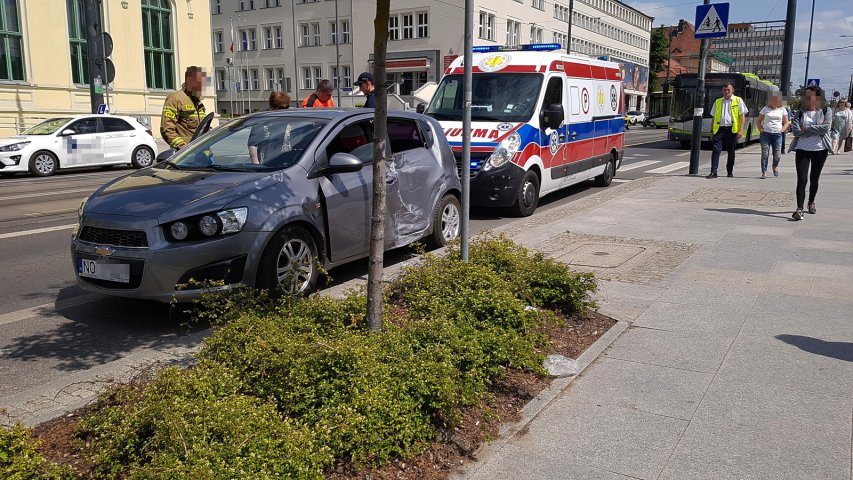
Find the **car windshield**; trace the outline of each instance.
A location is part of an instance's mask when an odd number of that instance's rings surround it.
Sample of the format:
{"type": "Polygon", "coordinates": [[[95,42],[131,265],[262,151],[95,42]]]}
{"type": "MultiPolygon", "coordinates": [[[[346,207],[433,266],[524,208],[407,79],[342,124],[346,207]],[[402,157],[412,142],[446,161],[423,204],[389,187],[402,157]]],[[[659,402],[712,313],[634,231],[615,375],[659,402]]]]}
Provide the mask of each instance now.
{"type": "Polygon", "coordinates": [[[26,135],[49,135],[54,133],[62,127],[72,120],[72,118],[52,118],[36,125],[26,130],[21,134],[26,135]]]}
{"type": "Polygon", "coordinates": [[[253,116],[235,120],[210,132],[173,157],[164,167],[186,170],[198,170],[202,169],[240,171],[271,171],[289,168],[299,161],[305,151],[327,122],[314,118],[283,116],[253,116]]]}
{"type": "MultiPolygon", "coordinates": [[[[530,119],[536,106],[543,78],[542,74],[520,73],[478,73],[473,75],[472,86],[472,121],[524,122],[530,119]]],[[[428,108],[425,113],[439,120],[450,120],[461,121],[463,114],[463,77],[459,74],[444,76],[428,108]]]]}

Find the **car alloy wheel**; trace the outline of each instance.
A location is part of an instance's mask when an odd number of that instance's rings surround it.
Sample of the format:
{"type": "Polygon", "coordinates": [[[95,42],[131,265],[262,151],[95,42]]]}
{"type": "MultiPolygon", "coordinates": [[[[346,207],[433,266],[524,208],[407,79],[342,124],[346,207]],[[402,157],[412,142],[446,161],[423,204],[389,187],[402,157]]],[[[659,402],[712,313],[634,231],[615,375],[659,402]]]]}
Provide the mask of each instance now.
{"type": "Polygon", "coordinates": [[[34,175],[41,176],[49,176],[54,174],[58,165],[55,156],[49,152],[43,151],[35,154],[30,161],[30,170],[34,175]]]}
{"type": "Polygon", "coordinates": [[[144,148],[137,150],[135,157],[137,164],[143,167],[147,167],[151,164],[153,160],[151,152],[147,149],[144,148]]]}
{"type": "Polygon", "coordinates": [[[301,239],[293,238],[286,241],[280,250],[276,264],[276,271],[277,279],[282,290],[289,294],[303,294],[309,290],[316,266],[309,245],[301,239]]]}
{"type": "Polygon", "coordinates": [[[441,226],[442,236],[445,242],[450,242],[458,237],[460,228],[460,213],[457,205],[453,202],[448,202],[443,208],[441,216],[441,226]]]}

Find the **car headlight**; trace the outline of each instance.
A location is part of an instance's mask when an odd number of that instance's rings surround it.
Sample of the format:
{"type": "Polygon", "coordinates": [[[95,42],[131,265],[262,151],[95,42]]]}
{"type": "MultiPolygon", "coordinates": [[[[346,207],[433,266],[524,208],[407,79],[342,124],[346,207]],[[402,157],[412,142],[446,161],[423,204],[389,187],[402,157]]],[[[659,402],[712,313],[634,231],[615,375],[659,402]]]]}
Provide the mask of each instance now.
{"type": "Polygon", "coordinates": [[[0,146],[0,152],[10,152],[17,151],[21,150],[32,142],[27,141],[23,141],[25,142],[20,142],[4,146],[0,146]]]}
{"type": "Polygon", "coordinates": [[[226,235],[240,232],[245,225],[248,215],[248,208],[240,207],[178,220],[166,225],[166,230],[171,239],[177,241],[211,238],[221,235],[226,235]]]}
{"type": "Polygon", "coordinates": [[[521,137],[515,132],[505,138],[498,146],[486,162],[483,168],[484,170],[488,170],[499,167],[509,162],[518,151],[521,144],[521,137]]]}

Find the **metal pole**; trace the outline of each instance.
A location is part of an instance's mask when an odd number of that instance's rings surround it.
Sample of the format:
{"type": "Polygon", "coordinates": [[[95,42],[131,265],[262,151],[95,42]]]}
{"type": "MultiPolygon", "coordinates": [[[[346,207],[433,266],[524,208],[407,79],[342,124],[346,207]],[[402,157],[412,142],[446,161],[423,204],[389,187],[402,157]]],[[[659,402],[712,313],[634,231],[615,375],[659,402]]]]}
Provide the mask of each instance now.
{"type": "Polygon", "coordinates": [[[96,0],[86,0],[83,2],[84,18],[85,20],[84,25],[87,45],[90,95],[91,113],[97,113],[100,104],[104,103],[102,80],[104,77],[102,55],[102,48],[98,38],[101,30],[99,9],[96,0]]]}
{"type": "Polygon", "coordinates": [[[341,89],[340,76],[341,72],[339,47],[341,31],[340,30],[340,25],[338,15],[338,0],[335,0],[335,40],[336,62],[336,80],[337,88],[338,106],[341,107],[341,89]]]}
{"type": "Polygon", "coordinates": [[[472,98],[473,26],[474,7],[473,0],[465,0],[464,53],[463,96],[464,100],[463,109],[463,126],[462,179],[462,203],[461,234],[461,256],[463,261],[468,261],[470,196],[470,165],[471,143],[471,108],[472,98]]]}
{"type": "MultiPolygon", "coordinates": [[[[699,171],[703,121],[705,100],[705,84],[706,64],[708,52],[709,41],[702,38],[700,46],[700,57],[699,70],[697,73],[697,89],[695,97],[693,122],[691,151],[689,169],[689,175],[697,175],[699,171]]],[[[704,0],[704,4],[709,4],[711,0],[704,0]]]]}
{"type": "Polygon", "coordinates": [[[574,11],[573,6],[574,0],[569,0],[569,12],[568,19],[567,38],[567,45],[566,49],[568,55],[571,53],[572,36],[573,16],[574,11]]]}
{"type": "Polygon", "coordinates": [[[805,78],[803,84],[804,89],[807,86],[809,65],[810,60],[811,44],[812,38],[813,24],[815,5],[815,0],[813,0],[810,25],[808,44],[806,60],[805,71],[805,78]]]}
{"type": "Polygon", "coordinates": [[[783,56],[781,70],[781,93],[786,96],[791,95],[790,89],[792,65],[793,61],[794,37],[796,18],[797,0],[788,0],[787,12],[785,28],[785,36],[783,50],[783,56]]]}

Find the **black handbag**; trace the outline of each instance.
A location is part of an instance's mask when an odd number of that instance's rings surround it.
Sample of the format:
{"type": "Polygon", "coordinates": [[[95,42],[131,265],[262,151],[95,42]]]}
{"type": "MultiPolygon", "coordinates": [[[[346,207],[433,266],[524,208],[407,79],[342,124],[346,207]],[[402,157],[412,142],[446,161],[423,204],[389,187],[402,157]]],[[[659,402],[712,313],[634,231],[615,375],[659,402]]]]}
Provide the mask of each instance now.
{"type": "Polygon", "coordinates": [[[853,136],[848,136],[845,140],[844,148],[844,152],[849,152],[853,151],[853,136]]]}

